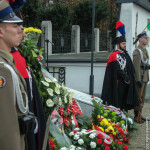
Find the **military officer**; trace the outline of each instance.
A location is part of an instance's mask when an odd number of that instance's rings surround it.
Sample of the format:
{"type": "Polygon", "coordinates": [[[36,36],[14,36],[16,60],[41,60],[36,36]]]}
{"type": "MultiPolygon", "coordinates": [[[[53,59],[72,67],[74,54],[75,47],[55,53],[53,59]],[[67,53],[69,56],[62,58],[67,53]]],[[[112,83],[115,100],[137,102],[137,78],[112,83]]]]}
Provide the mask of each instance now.
{"type": "MultiPolygon", "coordinates": [[[[149,82],[149,71],[148,69],[150,68],[148,63],[149,61],[149,57],[148,52],[146,48],[146,47],[148,44],[148,37],[146,33],[147,32],[144,32],[140,33],[137,37],[136,42],[135,40],[134,44],[138,41],[139,41],[139,45],[135,49],[133,53],[133,62],[135,70],[135,78],[137,85],[138,92],[141,87],[142,89],[142,93],[141,100],[142,98],[141,107],[141,113],[142,111],[142,110],[144,103],[146,91],[148,80],[149,82]]],[[[134,111],[134,115],[135,115],[134,119],[137,123],[138,110],[137,106],[134,111]]],[[[146,118],[145,118],[142,116],[141,115],[142,122],[146,121],[146,118]]]]}
{"type": "Polygon", "coordinates": [[[15,66],[13,57],[10,53],[12,47],[15,47],[19,45],[21,40],[21,31],[19,26],[17,24],[23,21],[17,17],[12,10],[7,1],[8,0],[1,0],[0,3],[0,149],[3,150],[25,150],[25,136],[26,132],[33,128],[34,124],[33,121],[34,119],[28,115],[28,100],[26,88],[26,84],[24,80],[20,74],[17,70],[15,66]]]}

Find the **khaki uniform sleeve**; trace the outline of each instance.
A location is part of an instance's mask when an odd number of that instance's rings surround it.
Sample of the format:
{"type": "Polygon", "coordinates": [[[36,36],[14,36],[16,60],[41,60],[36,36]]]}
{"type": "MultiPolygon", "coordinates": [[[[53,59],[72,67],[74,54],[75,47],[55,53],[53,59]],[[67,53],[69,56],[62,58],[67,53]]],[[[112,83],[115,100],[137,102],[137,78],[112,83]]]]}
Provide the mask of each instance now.
{"type": "Polygon", "coordinates": [[[141,61],[140,52],[137,50],[135,50],[133,54],[133,63],[135,70],[135,80],[137,81],[141,81],[141,77],[140,72],[141,61]]]}
{"type": "Polygon", "coordinates": [[[1,76],[4,80],[4,81],[6,84],[0,87],[0,149],[3,150],[22,150],[21,146],[20,135],[18,120],[18,117],[16,107],[14,103],[14,90],[13,86],[12,77],[10,71],[6,68],[5,68],[3,64],[0,64],[0,78],[1,76]]]}

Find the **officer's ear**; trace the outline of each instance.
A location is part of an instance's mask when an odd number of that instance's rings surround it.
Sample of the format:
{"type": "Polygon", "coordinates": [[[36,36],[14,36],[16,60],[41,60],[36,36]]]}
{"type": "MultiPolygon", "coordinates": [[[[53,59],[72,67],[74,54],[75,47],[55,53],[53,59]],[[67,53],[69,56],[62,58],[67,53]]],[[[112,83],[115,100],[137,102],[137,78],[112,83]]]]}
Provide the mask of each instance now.
{"type": "Polygon", "coordinates": [[[0,37],[3,37],[4,31],[5,26],[4,25],[3,23],[0,23],[0,37]]]}

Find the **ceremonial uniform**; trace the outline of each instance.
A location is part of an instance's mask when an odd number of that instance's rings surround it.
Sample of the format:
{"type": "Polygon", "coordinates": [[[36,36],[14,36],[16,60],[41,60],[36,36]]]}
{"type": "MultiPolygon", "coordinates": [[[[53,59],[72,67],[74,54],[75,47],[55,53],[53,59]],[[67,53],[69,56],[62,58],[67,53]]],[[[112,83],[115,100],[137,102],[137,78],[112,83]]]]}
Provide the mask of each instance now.
{"type": "MultiPolygon", "coordinates": [[[[142,109],[144,104],[145,98],[146,93],[147,83],[149,80],[149,71],[150,67],[149,62],[149,56],[146,48],[145,48],[148,43],[148,37],[146,33],[147,32],[141,32],[137,37],[134,43],[132,44],[135,44],[138,40],[139,42],[139,43],[138,47],[134,50],[133,55],[133,62],[135,70],[135,79],[137,84],[136,84],[139,95],[139,101],[140,99],[139,107],[136,107],[134,111],[134,120],[139,123],[138,120],[138,114],[142,113],[142,109]]],[[[142,124],[145,120],[146,122],[146,118],[142,116],[141,115],[142,124]]]]}
{"type": "Polygon", "coordinates": [[[135,78],[136,82],[142,82],[142,93],[143,93],[141,98],[142,98],[141,108],[142,106],[143,108],[145,98],[147,83],[149,80],[149,71],[150,70],[146,69],[147,64],[148,66],[149,56],[147,51],[146,48],[145,48],[140,45],[138,45],[138,47],[134,50],[133,57],[133,62],[135,70],[135,78]]]}
{"type": "MultiPolygon", "coordinates": [[[[25,58],[21,56],[20,52],[15,48],[12,48],[11,53],[11,54],[14,58],[15,64],[17,69],[21,75],[25,80],[27,85],[28,96],[29,100],[29,108],[30,112],[34,113],[37,119],[37,127],[36,131],[30,132],[27,136],[28,150],[40,150],[42,149],[45,132],[46,126],[46,121],[44,113],[43,106],[39,91],[35,80],[33,75],[31,71],[27,66],[26,63],[25,58]]],[[[47,149],[48,150],[48,146],[47,149]]]]}
{"type": "Polygon", "coordinates": [[[102,94],[101,98],[102,98],[104,104],[112,105],[123,110],[128,110],[132,109],[139,104],[136,103],[138,102],[137,100],[137,98],[138,100],[136,86],[134,78],[134,69],[131,58],[130,57],[127,52],[128,51],[123,51],[118,49],[114,51],[113,51],[109,57],[107,64],[103,85],[102,94]]]}
{"type": "Polygon", "coordinates": [[[24,80],[20,74],[17,70],[14,63],[13,57],[7,52],[3,50],[0,50],[0,149],[3,150],[24,150],[25,148],[25,135],[21,135],[20,133],[19,126],[18,117],[24,116],[28,114],[28,112],[26,84],[24,80]],[[22,99],[19,100],[17,97],[17,93],[19,96],[19,91],[15,91],[20,88],[22,99]],[[18,79],[19,87],[16,88],[17,84],[16,85],[18,79]],[[16,75],[17,76],[13,77],[13,70],[16,75]],[[19,103],[23,103],[22,107],[19,103]]]}

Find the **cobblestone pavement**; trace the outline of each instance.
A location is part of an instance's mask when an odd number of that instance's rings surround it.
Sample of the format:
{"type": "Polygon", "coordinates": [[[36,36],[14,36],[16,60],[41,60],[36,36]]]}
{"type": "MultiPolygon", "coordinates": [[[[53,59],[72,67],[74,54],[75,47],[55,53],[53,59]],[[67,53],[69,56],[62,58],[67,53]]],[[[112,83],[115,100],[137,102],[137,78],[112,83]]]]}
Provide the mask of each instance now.
{"type": "MultiPolygon", "coordinates": [[[[130,142],[129,150],[150,150],[150,121],[147,121],[142,124],[136,124],[138,129],[131,133],[130,132],[129,139],[129,144],[130,142]]],[[[142,116],[143,114],[143,116],[149,118],[150,120],[150,100],[147,100],[144,105],[143,112],[142,116]]],[[[133,116],[134,116],[133,114],[133,110],[130,110],[129,113],[130,114],[133,116]]]]}

